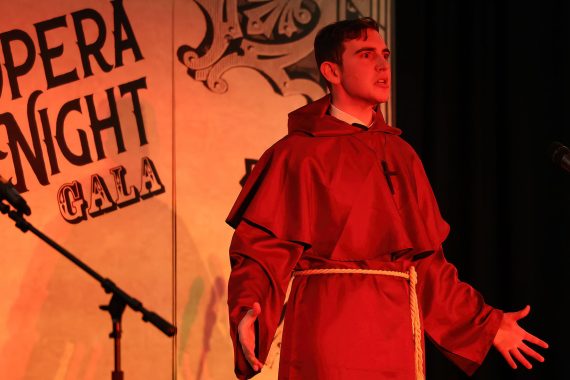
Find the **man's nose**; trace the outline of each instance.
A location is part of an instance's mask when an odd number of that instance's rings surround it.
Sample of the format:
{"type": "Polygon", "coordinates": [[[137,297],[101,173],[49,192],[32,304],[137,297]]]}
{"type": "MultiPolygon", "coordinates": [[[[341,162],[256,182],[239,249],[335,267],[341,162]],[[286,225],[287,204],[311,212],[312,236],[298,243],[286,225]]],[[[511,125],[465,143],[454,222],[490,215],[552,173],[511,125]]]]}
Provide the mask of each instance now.
{"type": "Polygon", "coordinates": [[[390,64],[388,60],[382,56],[380,56],[376,61],[376,70],[380,71],[382,70],[386,70],[389,68],[390,64]]]}

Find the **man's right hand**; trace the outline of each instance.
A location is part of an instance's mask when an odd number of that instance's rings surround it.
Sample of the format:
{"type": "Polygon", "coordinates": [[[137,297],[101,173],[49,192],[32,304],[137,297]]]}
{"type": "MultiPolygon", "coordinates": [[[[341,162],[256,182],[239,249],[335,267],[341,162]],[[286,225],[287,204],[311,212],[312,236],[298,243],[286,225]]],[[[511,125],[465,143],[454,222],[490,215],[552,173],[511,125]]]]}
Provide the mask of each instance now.
{"type": "Polygon", "coordinates": [[[261,308],[259,303],[255,302],[252,309],[247,312],[238,325],[238,336],[246,359],[256,372],[261,370],[263,364],[259,359],[255,357],[255,322],[258,316],[261,312],[261,308]]]}

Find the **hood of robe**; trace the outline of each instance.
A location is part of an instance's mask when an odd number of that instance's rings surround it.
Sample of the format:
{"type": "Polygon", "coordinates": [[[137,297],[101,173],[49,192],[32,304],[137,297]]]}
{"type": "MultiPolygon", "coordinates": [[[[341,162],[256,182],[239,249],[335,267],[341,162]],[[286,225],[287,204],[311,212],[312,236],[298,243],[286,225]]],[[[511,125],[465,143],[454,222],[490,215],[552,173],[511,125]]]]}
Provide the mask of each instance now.
{"type": "MultiPolygon", "coordinates": [[[[290,113],[288,123],[288,130],[290,134],[295,133],[301,133],[315,137],[334,136],[345,135],[362,132],[361,128],[347,123],[332,116],[327,113],[331,103],[329,94],[320,99],[313,102],[290,113]]],[[[387,125],[380,109],[376,113],[376,118],[373,124],[368,130],[383,132],[395,135],[401,135],[400,129],[387,125]]]]}

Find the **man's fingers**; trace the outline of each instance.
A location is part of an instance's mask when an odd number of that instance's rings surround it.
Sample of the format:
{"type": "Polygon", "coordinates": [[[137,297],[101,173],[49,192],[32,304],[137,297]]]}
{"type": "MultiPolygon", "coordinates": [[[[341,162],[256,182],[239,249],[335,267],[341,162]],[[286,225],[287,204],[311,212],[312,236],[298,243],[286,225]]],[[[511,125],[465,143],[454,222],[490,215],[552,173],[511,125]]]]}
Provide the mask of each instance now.
{"type": "Polygon", "coordinates": [[[250,365],[254,370],[255,371],[260,371],[263,366],[263,365],[255,356],[249,355],[245,357],[247,358],[246,359],[250,365]]]}
{"type": "Polygon", "coordinates": [[[516,363],[515,362],[512,358],[509,352],[510,351],[500,351],[500,352],[503,356],[511,368],[516,369],[517,367],[516,363]]]}
{"type": "Polygon", "coordinates": [[[253,325],[253,324],[257,319],[257,318],[261,312],[261,309],[259,303],[255,302],[252,309],[249,309],[240,322],[246,323],[248,325],[253,325]]]}
{"type": "Polygon", "coordinates": [[[510,352],[512,356],[519,361],[522,365],[528,369],[532,369],[532,366],[530,362],[520,353],[518,349],[514,348],[516,349],[511,350],[510,352]]]}
{"type": "Polygon", "coordinates": [[[526,333],[524,340],[528,341],[539,346],[543,348],[548,348],[549,346],[547,343],[540,339],[529,333],[526,333]]]}
{"type": "Polygon", "coordinates": [[[523,318],[527,316],[530,312],[530,305],[526,305],[525,308],[524,308],[518,312],[516,312],[516,319],[518,320],[523,318]]]}
{"type": "Polygon", "coordinates": [[[254,352],[255,348],[254,337],[247,336],[247,334],[245,333],[239,335],[239,339],[245,356],[248,360],[248,362],[251,357],[254,357],[254,352]]]}
{"type": "Polygon", "coordinates": [[[262,364],[257,358],[254,358],[254,364],[252,366],[254,370],[256,372],[261,370],[263,366],[263,362],[262,364]]]}
{"type": "Polygon", "coordinates": [[[255,355],[255,331],[254,324],[258,316],[261,312],[261,308],[259,303],[255,302],[252,309],[248,310],[238,325],[238,331],[239,339],[245,358],[253,369],[257,372],[260,371],[263,365],[255,355]]]}
{"type": "Polygon", "coordinates": [[[248,345],[243,342],[241,342],[242,350],[247,361],[251,363],[251,358],[255,356],[253,354],[252,352],[249,348],[248,345]]]}
{"type": "Polygon", "coordinates": [[[256,371],[260,371],[263,366],[263,364],[252,354],[248,354],[250,355],[246,355],[246,359],[254,370],[256,371]]]}
{"type": "Polygon", "coordinates": [[[521,344],[519,347],[519,349],[525,353],[527,355],[535,359],[540,362],[544,362],[544,357],[542,356],[531,348],[526,345],[527,344],[522,343],[521,344]]]}
{"type": "Polygon", "coordinates": [[[248,320],[251,319],[251,323],[257,319],[261,312],[261,308],[259,303],[257,302],[256,301],[253,305],[252,309],[249,309],[246,315],[248,318],[248,320]]]}
{"type": "Polygon", "coordinates": [[[248,346],[248,344],[241,342],[242,349],[245,357],[248,362],[252,367],[255,371],[260,371],[263,366],[263,365],[255,356],[253,349],[248,346]]]}
{"type": "Polygon", "coordinates": [[[251,356],[247,356],[246,358],[249,363],[254,370],[255,371],[260,371],[263,366],[263,364],[253,355],[249,355],[251,356]]]}

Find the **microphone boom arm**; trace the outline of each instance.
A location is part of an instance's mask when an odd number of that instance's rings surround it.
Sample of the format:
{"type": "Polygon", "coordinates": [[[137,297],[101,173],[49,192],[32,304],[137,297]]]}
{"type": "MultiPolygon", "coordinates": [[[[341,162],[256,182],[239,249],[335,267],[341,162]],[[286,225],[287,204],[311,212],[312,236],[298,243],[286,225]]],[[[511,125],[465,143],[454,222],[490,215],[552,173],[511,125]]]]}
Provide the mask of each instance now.
{"type": "Polygon", "coordinates": [[[109,305],[100,306],[101,310],[108,311],[111,315],[113,326],[113,330],[109,337],[114,338],[114,343],[115,351],[114,355],[115,361],[115,367],[112,373],[112,380],[123,380],[123,372],[120,368],[120,356],[121,320],[123,311],[128,306],[135,311],[141,312],[143,321],[149,322],[169,337],[176,335],[177,329],[176,327],[157,314],[145,308],[140,301],[132,297],[118,286],[111,280],[102,276],[53,240],[37,229],[24,218],[22,210],[11,210],[9,205],[4,203],[4,199],[0,197],[0,213],[8,215],[22,232],[30,231],[50,246],[75,264],[101,284],[106,293],[112,293],[112,297],[109,305]]]}

